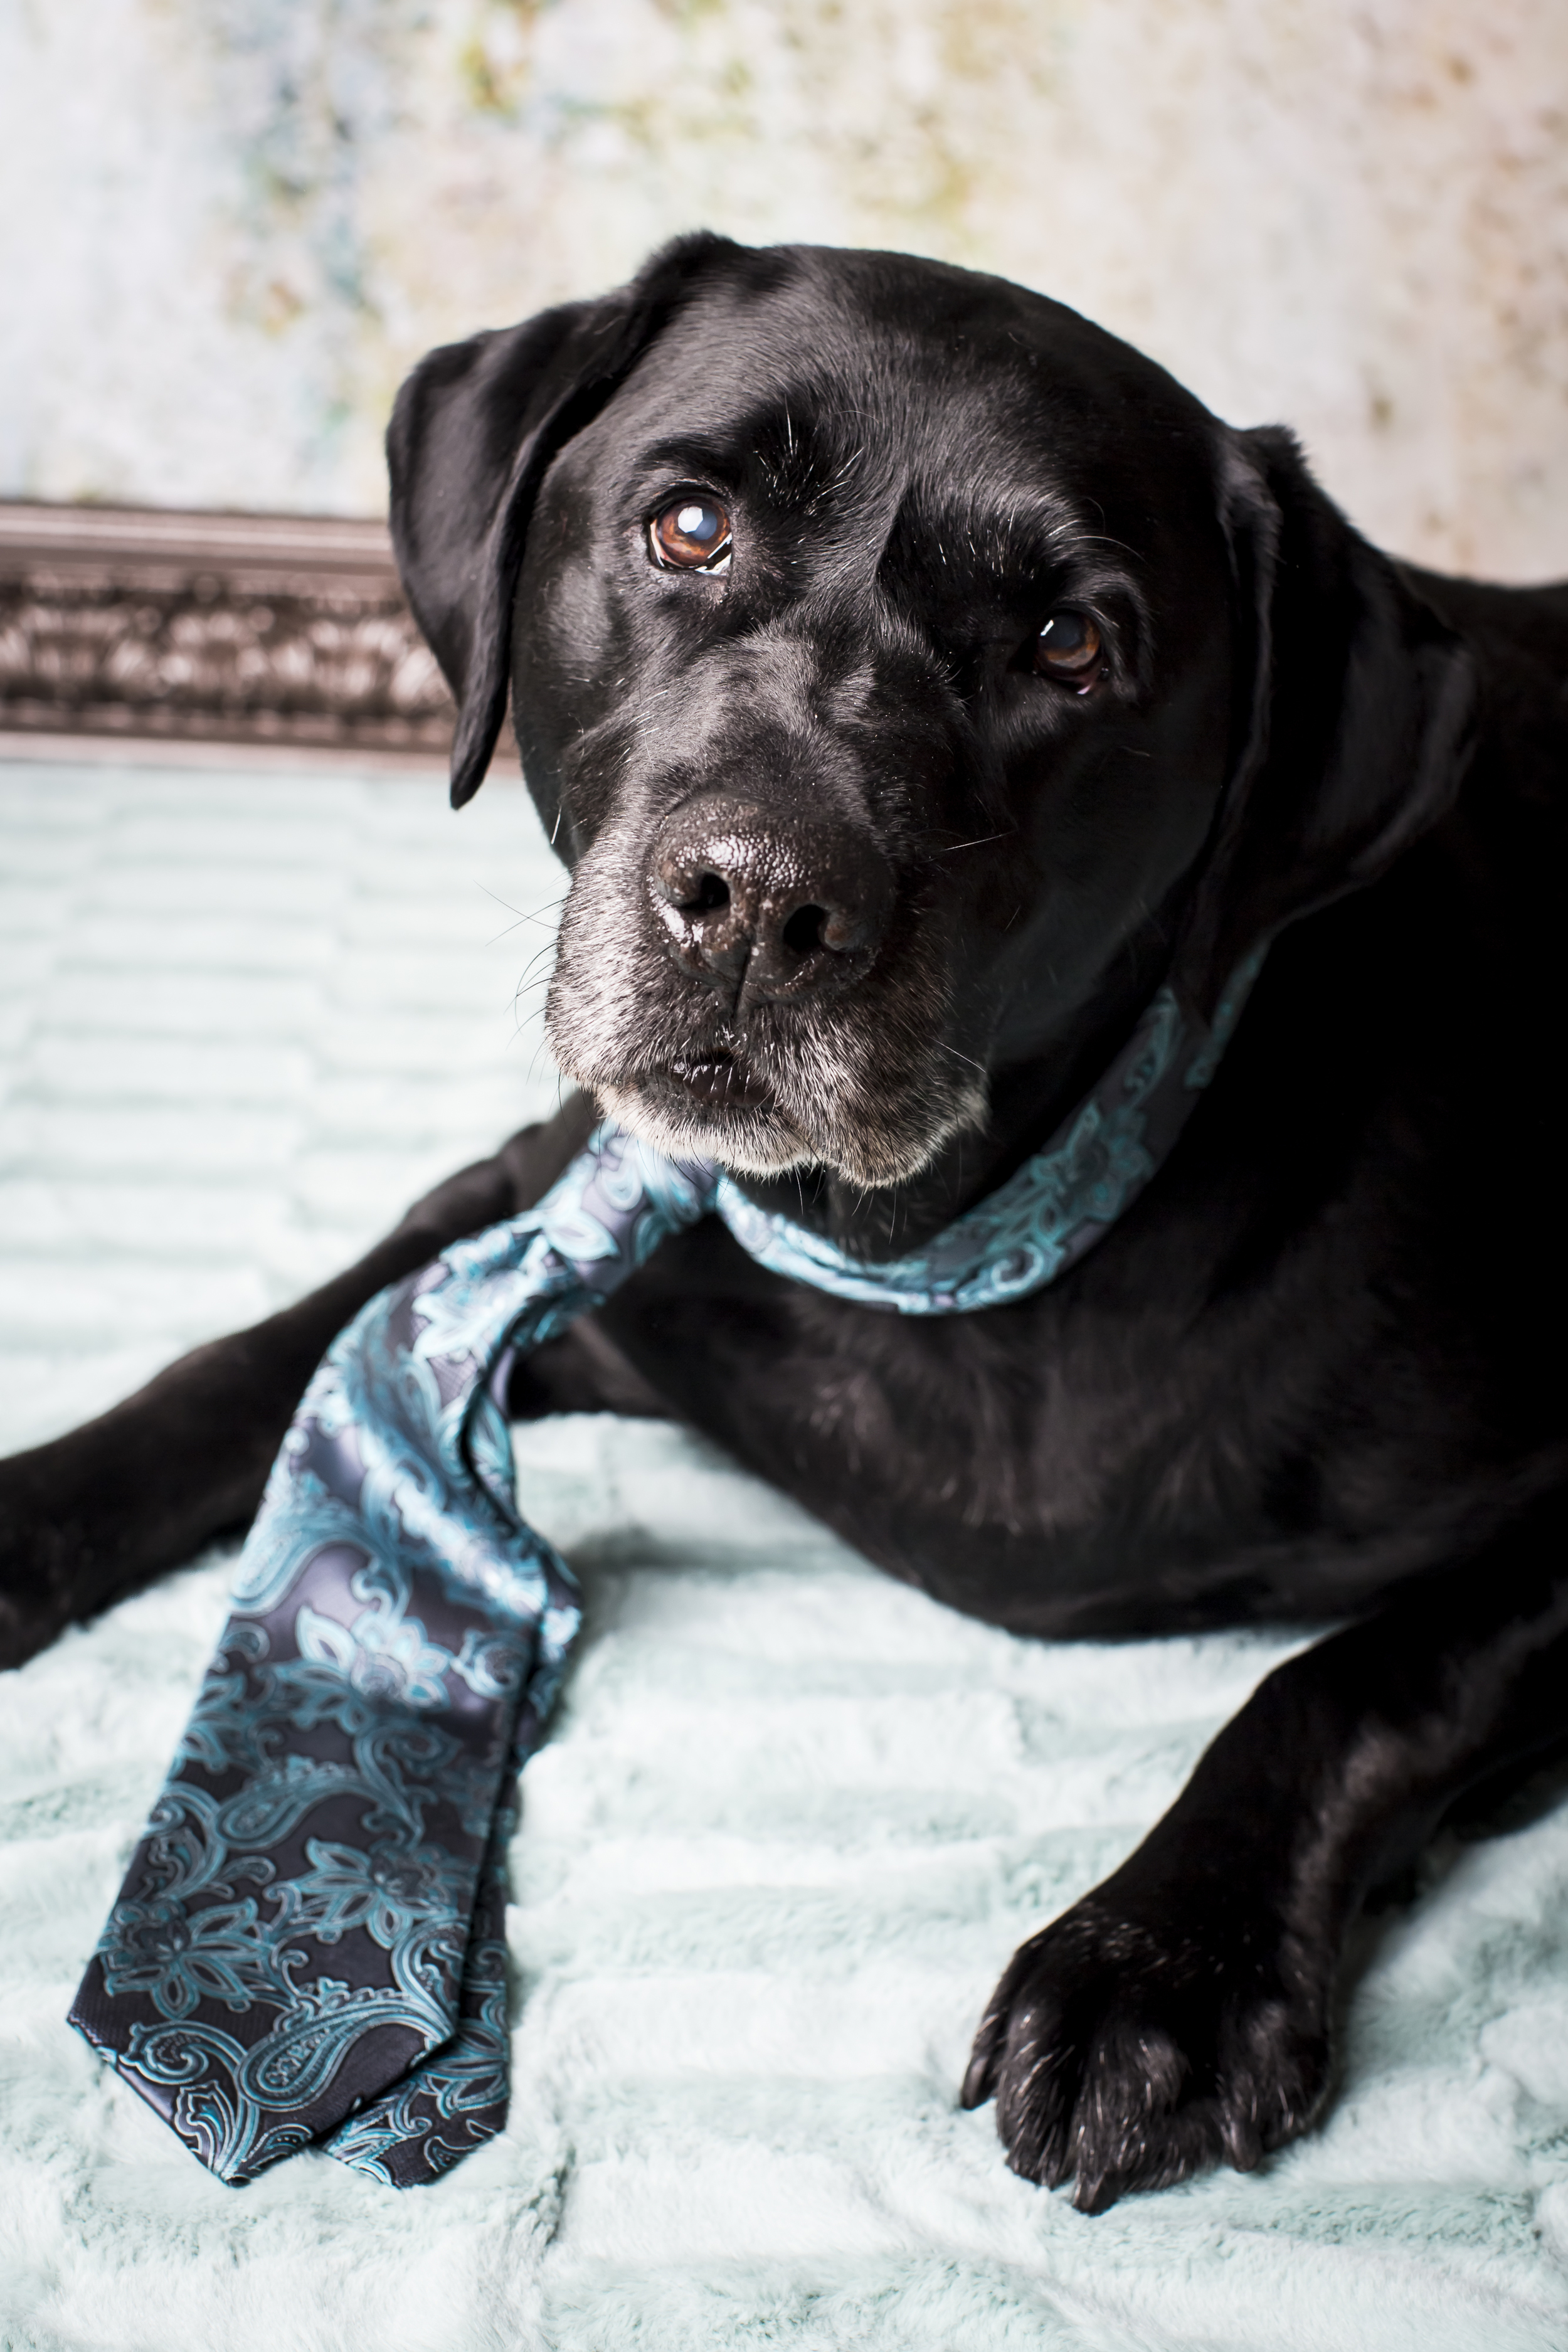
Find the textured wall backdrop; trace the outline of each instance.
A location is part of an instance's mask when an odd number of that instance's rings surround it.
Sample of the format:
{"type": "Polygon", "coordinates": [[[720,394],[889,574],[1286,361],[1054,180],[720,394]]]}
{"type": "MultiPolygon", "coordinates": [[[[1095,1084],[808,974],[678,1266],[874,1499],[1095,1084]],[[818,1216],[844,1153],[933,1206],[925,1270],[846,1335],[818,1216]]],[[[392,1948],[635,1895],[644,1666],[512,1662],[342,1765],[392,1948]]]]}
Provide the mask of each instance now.
{"type": "Polygon", "coordinates": [[[751,239],[893,245],[1001,271],[1061,296],[1151,352],[1235,421],[1295,423],[1332,492],[1384,542],[1432,562],[1522,578],[1568,571],[1568,12],[1560,0],[0,0],[0,494],[376,511],[384,499],[379,433],[400,372],[429,343],[616,280],[675,229],[706,224],[751,239]]]}

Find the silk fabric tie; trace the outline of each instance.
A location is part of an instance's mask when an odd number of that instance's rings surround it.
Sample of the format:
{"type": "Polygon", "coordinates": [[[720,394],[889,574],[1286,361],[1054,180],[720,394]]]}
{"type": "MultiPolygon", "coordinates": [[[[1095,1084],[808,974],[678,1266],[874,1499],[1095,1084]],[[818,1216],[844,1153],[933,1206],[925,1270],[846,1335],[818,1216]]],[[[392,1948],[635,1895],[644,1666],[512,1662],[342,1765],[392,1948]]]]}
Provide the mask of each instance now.
{"type": "Polygon", "coordinates": [[[503,2126],[508,2106],[503,1875],[516,1772],[540,1737],[580,1615],[571,1571],[518,1513],[503,1401],[510,1360],[602,1302],[670,1234],[716,1209],[751,1255],[772,1269],[850,1301],[921,1316],[1002,1306],[1051,1282],[1103,1235],[1166,1156],[1216,1066],[1262,961],[1260,949],[1237,969],[1206,1025],[1168,986],[1157,994],[1100,1083],[1041,1152],[921,1252],[877,1267],[754,1205],[711,1163],[667,1160],[613,1126],[603,1127],[538,1209],[467,1242],[374,1300],[331,1348],[296,1413],[240,1560],[230,1616],[173,1766],[69,2018],[216,2174],[237,2184],[308,2143],[397,2187],[429,2179],[503,2126]]]}
{"type": "Polygon", "coordinates": [[[309,2141],[396,2186],[430,2178],[502,2126],[508,2106],[502,1878],[515,1772],[538,1738],[580,1617],[574,1582],[557,1552],[518,1517],[502,1400],[510,1351],[542,1341],[607,1296],[666,1234],[705,1213],[714,1171],[658,1159],[613,1129],[602,1132],[536,1212],[451,1249],[427,1269],[377,1297],[332,1346],[300,1404],[240,1560],[231,1616],[70,2019],[219,2177],[237,2184],[309,2141]]]}

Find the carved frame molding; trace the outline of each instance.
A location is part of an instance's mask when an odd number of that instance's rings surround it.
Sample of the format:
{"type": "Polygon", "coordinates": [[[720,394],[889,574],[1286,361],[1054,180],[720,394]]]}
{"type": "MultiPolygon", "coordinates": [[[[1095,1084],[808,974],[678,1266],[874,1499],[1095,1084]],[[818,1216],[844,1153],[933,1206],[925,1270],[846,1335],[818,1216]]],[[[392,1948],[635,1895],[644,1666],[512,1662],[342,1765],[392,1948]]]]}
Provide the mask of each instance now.
{"type": "Polygon", "coordinates": [[[454,715],[450,695],[401,594],[386,526],[371,520],[0,502],[0,730],[13,734],[258,745],[441,762],[448,751],[454,715]]]}

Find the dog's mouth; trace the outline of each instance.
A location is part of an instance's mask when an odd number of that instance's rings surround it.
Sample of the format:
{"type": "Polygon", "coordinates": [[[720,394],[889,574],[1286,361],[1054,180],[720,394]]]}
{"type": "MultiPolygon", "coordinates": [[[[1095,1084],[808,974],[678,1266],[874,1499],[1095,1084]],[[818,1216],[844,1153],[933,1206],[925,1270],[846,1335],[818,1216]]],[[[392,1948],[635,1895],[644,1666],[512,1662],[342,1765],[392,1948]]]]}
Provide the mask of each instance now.
{"type": "Polygon", "coordinates": [[[816,1156],[798,1122],[790,1116],[774,1082],[744,1052],[706,1044],[595,1087],[606,1110],[658,1148],[675,1152],[695,1151],[751,1173],[772,1175],[816,1156]]]}
{"type": "Polygon", "coordinates": [[[720,1157],[752,1172],[773,1172],[811,1156],[798,1123],[788,1116],[776,1085],[747,1051],[728,1043],[694,1041],[691,1046],[600,1090],[604,1102],[626,1123],[668,1150],[678,1145],[720,1157]]]}
{"type": "Polygon", "coordinates": [[[710,1110],[765,1109],[774,1106],[776,1098],[772,1084],[742,1057],[725,1048],[713,1048],[675,1061],[661,1074],[674,1097],[710,1110]]]}

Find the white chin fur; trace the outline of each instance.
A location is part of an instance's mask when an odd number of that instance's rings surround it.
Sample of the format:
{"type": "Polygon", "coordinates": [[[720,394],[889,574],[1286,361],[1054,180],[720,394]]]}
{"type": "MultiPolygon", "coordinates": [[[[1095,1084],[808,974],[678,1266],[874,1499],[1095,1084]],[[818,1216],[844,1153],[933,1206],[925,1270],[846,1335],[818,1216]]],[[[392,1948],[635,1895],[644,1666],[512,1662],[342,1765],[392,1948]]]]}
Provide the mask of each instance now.
{"type": "Polygon", "coordinates": [[[916,1177],[953,1133],[984,1126],[988,1108],[984,1087],[966,1088],[923,1133],[886,1135],[869,1150],[860,1148],[859,1138],[807,1139],[777,1108],[722,1111],[671,1111],[667,1105],[651,1105],[635,1084],[626,1086],[600,1085],[594,1089],[605,1109],[633,1134],[670,1157],[694,1156],[710,1160],[735,1172],[770,1178],[805,1166],[822,1166],[866,1191],[881,1189],[916,1177]]]}
{"type": "Polygon", "coordinates": [[[605,1110],[626,1129],[665,1155],[714,1160],[728,1169],[765,1178],[814,1163],[821,1158],[776,1111],[685,1112],[650,1104],[637,1086],[600,1086],[595,1090],[605,1110]]]}

